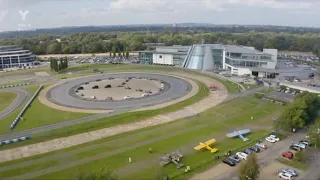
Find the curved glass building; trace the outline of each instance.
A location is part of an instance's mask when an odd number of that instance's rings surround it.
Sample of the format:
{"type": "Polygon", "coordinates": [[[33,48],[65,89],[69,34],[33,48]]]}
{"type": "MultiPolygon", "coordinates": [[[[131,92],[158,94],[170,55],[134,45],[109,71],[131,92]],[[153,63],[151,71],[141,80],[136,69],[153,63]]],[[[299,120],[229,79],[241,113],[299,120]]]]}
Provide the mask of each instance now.
{"type": "Polygon", "coordinates": [[[35,60],[35,56],[31,51],[27,50],[23,50],[23,48],[16,46],[0,46],[0,67],[1,69],[6,68],[17,67],[21,68],[31,66],[33,66],[33,64],[35,60]]]}
{"type": "Polygon", "coordinates": [[[144,64],[165,65],[169,65],[178,66],[190,69],[199,70],[204,70],[221,69],[230,71],[233,75],[241,75],[268,76],[268,73],[275,73],[275,70],[277,62],[277,49],[264,49],[263,52],[259,51],[252,47],[233,45],[211,44],[196,44],[191,46],[168,46],[156,47],[156,51],[145,51],[139,52],[139,57],[140,63],[144,64]]]}

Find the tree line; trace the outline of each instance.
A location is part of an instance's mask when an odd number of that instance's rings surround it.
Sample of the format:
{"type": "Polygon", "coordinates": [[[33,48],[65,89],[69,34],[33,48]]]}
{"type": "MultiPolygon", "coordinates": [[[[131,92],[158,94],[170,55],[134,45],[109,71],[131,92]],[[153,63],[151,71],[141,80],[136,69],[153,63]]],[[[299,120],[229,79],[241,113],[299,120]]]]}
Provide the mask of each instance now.
{"type": "Polygon", "coordinates": [[[61,58],[52,58],[52,57],[49,59],[50,63],[50,69],[56,72],[59,72],[68,68],[68,62],[67,57],[61,58]]]}
{"type": "Polygon", "coordinates": [[[292,131],[292,129],[296,129],[303,128],[310,124],[315,122],[315,120],[318,116],[320,105],[320,100],[317,94],[305,92],[303,93],[299,93],[295,99],[293,103],[289,104],[284,111],[277,122],[278,128],[280,128],[287,131],[292,131]]]}
{"type": "Polygon", "coordinates": [[[125,51],[151,50],[153,47],[147,47],[144,43],[164,43],[169,46],[174,45],[189,45],[202,43],[213,44],[217,43],[224,44],[231,44],[248,46],[252,46],[259,50],[266,48],[275,48],[281,50],[299,51],[303,52],[307,51],[311,51],[320,57],[320,34],[315,33],[297,34],[285,32],[280,33],[272,32],[259,32],[251,31],[243,33],[215,32],[202,33],[170,31],[171,32],[165,32],[148,34],[139,32],[129,33],[131,32],[103,32],[77,33],[62,35],[40,35],[29,37],[7,38],[2,38],[0,41],[0,45],[17,45],[30,50],[38,55],[45,54],[65,54],[88,53],[103,53],[108,52],[117,53],[125,51]]]}

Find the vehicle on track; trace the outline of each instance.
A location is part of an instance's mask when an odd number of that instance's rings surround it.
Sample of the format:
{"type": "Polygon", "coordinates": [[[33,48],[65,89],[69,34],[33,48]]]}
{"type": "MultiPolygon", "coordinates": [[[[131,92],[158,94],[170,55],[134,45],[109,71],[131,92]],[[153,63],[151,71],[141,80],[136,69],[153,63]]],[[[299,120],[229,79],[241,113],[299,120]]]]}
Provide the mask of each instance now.
{"type": "Polygon", "coordinates": [[[130,96],[125,96],[124,98],[125,100],[130,99],[132,99],[132,97],[130,96]]]}
{"type": "Polygon", "coordinates": [[[96,85],[91,88],[93,89],[99,89],[99,87],[100,86],[96,85]]]}

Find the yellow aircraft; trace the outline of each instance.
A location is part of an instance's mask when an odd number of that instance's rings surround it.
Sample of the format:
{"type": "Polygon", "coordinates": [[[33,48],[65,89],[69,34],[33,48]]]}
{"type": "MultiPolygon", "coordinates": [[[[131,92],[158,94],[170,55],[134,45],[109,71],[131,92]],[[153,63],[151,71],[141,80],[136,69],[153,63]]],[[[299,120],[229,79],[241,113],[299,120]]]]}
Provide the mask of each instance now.
{"type": "Polygon", "coordinates": [[[210,145],[216,142],[216,141],[215,139],[211,139],[207,141],[203,143],[204,142],[200,142],[198,146],[194,147],[195,150],[200,150],[205,148],[206,149],[210,151],[212,152],[210,153],[214,153],[218,151],[218,149],[210,147],[209,145],[210,145]]]}

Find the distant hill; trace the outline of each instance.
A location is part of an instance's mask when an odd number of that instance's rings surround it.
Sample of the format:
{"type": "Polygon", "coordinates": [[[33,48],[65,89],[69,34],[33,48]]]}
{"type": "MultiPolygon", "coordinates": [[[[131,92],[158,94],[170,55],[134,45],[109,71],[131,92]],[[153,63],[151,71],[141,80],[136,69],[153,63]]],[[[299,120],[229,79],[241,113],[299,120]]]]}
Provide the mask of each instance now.
{"type": "Polygon", "coordinates": [[[320,28],[296,27],[277,26],[265,25],[219,25],[203,23],[179,23],[177,24],[150,24],[128,25],[100,26],[93,26],[71,27],[50,28],[46,29],[38,29],[35,31],[30,31],[22,32],[16,31],[4,32],[0,32],[0,37],[14,37],[31,36],[35,36],[41,34],[48,34],[59,35],[75,33],[84,32],[110,32],[114,31],[127,32],[152,32],[173,31],[193,33],[200,32],[206,32],[219,31],[235,33],[241,33],[250,31],[265,32],[263,31],[278,32],[289,32],[302,34],[307,33],[320,33],[320,28]]]}

